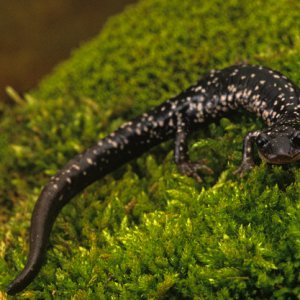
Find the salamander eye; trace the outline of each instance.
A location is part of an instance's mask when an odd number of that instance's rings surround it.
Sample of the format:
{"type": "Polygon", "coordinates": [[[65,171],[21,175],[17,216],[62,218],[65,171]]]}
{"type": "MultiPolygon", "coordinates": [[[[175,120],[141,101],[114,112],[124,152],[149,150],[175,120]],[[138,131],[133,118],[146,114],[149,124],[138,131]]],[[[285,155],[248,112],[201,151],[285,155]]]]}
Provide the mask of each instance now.
{"type": "Polygon", "coordinates": [[[269,137],[265,134],[263,133],[259,135],[256,139],[256,143],[259,148],[263,148],[267,146],[269,144],[270,140],[269,137]]]}
{"type": "Polygon", "coordinates": [[[295,146],[300,147],[300,131],[296,131],[298,132],[295,132],[292,138],[292,141],[295,146]]]}

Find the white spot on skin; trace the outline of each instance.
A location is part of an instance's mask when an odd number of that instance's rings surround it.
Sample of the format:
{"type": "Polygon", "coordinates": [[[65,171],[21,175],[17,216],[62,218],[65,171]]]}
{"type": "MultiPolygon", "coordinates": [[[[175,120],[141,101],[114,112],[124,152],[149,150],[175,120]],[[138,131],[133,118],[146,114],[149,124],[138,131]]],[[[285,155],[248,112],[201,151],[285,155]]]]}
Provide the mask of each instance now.
{"type": "Polygon", "coordinates": [[[198,103],[197,105],[197,109],[196,107],[197,111],[202,112],[203,108],[203,107],[202,103],[198,103]]]}
{"type": "Polygon", "coordinates": [[[178,102],[173,102],[171,105],[171,110],[175,110],[178,104],[176,103],[178,102]]]}
{"type": "Polygon", "coordinates": [[[88,164],[92,165],[93,164],[93,160],[91,158],[87,158],[86,160],[88,164]]]}
{"type": "Polygon", "coordinates": [[[240,91],[236,93],[236,98],[239,99],[240,99],[242,95],[242,91],[240,91]]]}
{"type": "Polygon", "coordinates": [[[72,181],[71,178],[68,177],[67,179],[66,177],[66,180],[70,185],[72,181]]]}
{"type": "Polygon", "coordinates": [[[77,170],[80,170],[80,166],[79,166],[75,164],[73,164],[72,167],[77,170]]]}
{"type": "Polygon", "coordinates": [[[112,140],[111,143],[111,145],[115,148],[119,147],[118,146],[117,142],[112,140]]]}
{"type": "Polygon", "coordinates": [[[153,115],[151,115],[148,117],[148,121],[151,122],[152,122],[154,118],[153,115]]]}
{"type": "Polygon", "coordinates": [[[213,106],[212,102],[207,102],[205,106],[206,110],[210,110],[213,106]]]}
{"type": "Polygon", "coordinates": [[[158,123],[160,127],[163,127],[164,125],[164,121],[163,120],[159,120],[158,123]]]}
{"type": "Polygon", "coordinates": [[[126,127],[126,131],[130,133],[133,131],[132,127],[126,127]]]}
{"type": "Polygon", "coordinates": [[[237,89],[235,85],[229,85],[228,87],[228,91],[232,92],[232,93],[236,92],[237,89]]]}
{"type": "Polygon", "coordinates": [[[140,128],[136,128],[135,131],[137,135],[141,135],[141,133],[142,133],[140,128]]]}
{"type": "Polygon", "coordinates": [[[174,123],[172,117],[169,121],[169,126],[172,127],[174,126],[174,123]]]}

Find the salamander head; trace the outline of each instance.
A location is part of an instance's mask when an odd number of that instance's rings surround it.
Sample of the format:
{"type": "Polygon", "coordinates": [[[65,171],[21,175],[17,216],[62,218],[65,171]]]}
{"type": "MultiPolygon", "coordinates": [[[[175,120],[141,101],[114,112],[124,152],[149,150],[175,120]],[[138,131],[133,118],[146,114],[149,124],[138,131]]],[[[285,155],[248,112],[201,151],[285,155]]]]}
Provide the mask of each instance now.
{"type": "Polygon", "coordinates": [[[280,125],[274,125],[262,131],[256,138],[256,143],[258,150],[259,155],[261,159],[266,161],[272,164],[283,164],[290,163],[295,161],[300,160],[300,121],[298,120],[294,121],[288,124],[280,125]]]}

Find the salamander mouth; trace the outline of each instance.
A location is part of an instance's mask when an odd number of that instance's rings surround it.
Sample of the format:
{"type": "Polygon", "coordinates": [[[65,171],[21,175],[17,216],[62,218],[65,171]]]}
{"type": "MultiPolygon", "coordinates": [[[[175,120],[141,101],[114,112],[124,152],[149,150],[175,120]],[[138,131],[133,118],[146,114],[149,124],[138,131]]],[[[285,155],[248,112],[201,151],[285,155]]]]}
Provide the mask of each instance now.
{"type": "Polygon", "coordinates": [[[273,164],[286,164],[294,162],[298,160],[300,160],[300,153],[296,153],[296,154],[292,156],[290,155],[275,155],[277,154],[270,155],[266,155],[259,151],[258,151],[260,158],[268,163],[273,164]]]}

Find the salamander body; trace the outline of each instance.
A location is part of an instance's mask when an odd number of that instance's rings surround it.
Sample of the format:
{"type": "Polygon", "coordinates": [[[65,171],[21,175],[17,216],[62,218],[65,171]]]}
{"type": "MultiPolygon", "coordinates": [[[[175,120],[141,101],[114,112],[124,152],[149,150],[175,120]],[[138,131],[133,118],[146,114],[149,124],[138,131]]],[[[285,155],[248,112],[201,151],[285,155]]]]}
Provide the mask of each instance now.
{"type": "Polygon", "coordinates": [[[157,145],[170,139],[175,140],[175,147],[174,156],[180,172],[201,182],[198,170],[211,171],[202,161],[192,162],[188,158],[187,138],[189,134],[207,124],[241,108],[254,113],[266,123],[267,127],[263,130],[258,130],[248,133],[244,139],[242,163],[236,173],[243,174],[254,166],[253,155],[253,145],[256,144],[260,157],[270,163],[275,164],[289,163],[300,159],[300,91],[298,87],[279,72],[261,66],[243,65],[235,65],[222,70],[213,70],[188,89],[146,113],[123,125],[83,153],[78,155],[68,162],[48,183],[43,189],[34,209],[32,216],[30,234],[30,249],[27,263],[23,270],[8,287],[8,294],[14,294],[21,291],[35,278],[41,267],[51,229],[56,218],[61,209],[72,198],[90,184],[157,145]]]}

